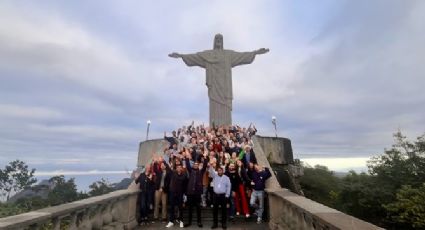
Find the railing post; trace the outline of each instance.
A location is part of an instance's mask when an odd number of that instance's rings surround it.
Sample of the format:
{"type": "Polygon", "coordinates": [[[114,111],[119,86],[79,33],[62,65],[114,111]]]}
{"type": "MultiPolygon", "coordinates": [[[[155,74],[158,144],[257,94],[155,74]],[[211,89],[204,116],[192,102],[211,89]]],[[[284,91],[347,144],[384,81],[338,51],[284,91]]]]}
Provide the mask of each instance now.
{"type": "Polygon", "coordinates": [[[61,219],[58,217],[56,217],[52,219],[52,224],[53,226],[52,225],[53,230],[60,230],[61,219]]]}
{"type": "Polygon", "coordinates": [[[70,224],[69,228],[70,230],[74,230],[78,229],[77,222],[77,216],[78,216],[77,212],[73,212],[72,214],[71,212],[70,219],[70,224]]]}
{"type": "Polygon", "coordinates": [[[104,206],[100,204],[98,204],[94,207],[93,212],[93,217],[91,222],[92,226],[92,228],[97,229],[102,227],[103,223],[103,210],[104,206]]]}
{"type": "Polygon", "coordinates": [[[90,217],[90,209],[89,207],[85,209],[84,210],[81,214],[82,215],[81,218],[80,229],[92,229],[92,225],[90,217]]]}
{"type": "Polygon", "coordinates": [[[102,213],[103,225],[108,224],[112,222],[112,216],[111,211],[112,205],[112,201],[109,201],[106,205],[105,203],[104,209],[102,213]]]}
{"type": "Polygon", "coordinates": [[[29,228],[31,230],[38,230],[39,228],[39,224],[37,223],[30,225],[29,228]]]}

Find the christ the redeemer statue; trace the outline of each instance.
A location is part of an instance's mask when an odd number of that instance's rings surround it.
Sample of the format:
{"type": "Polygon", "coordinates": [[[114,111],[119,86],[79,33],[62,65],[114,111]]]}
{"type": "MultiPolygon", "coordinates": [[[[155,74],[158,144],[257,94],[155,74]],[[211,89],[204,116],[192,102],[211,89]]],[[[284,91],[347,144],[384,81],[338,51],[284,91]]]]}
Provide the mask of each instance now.
{"type": "Polygon", "coordinates": [[[214,40],[214,46],[213,50],[208,50],[192,54],[186,54],[172,53],[168,56],[175,58],[182,58],[187,66],[198,66],[206,69],[206,84],[208,89],[210,116],[210,126],[232,125],[232,119],[231,115],[233,95],[232,90],[232,76],[231,69],[235,66],[252,63],[256,55],[266,53],[270,50],[263,48],[250,52],[238,52],[231,50],[227,50],[223,49],[223,36],[220,34],[216,34],[214,40]]]}

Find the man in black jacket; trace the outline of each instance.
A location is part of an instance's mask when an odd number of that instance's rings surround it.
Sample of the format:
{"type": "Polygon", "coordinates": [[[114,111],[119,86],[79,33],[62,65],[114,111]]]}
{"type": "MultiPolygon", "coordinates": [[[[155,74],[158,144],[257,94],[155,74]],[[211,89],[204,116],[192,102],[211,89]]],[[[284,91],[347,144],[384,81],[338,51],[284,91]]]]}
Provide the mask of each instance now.
{"type": "Polygon", "coordinates": [[[166,132],[164,132],[164,139],[168,141],[169,143],[169,148],[172,149],[175,144],[177,147],[178,142],[178,138],[176,134],[176,131],[174,131],[173,130],[172,135],[171,137],[167,137],[166,132]]]}
{"type": "Polygon", "coordinates": [[[202,227],[201,216],[201,209],[200,204],[201,200],[201,196],[203,192],[203,176],[206,170],[207,165],[208,161],[206,152],[203,156],[204,158],[202,169],[199,169],[199,162],[195,161],[193,164],[193,169],[190,165],[189,157],[191,153],[187,152],[185,156],[186,167],[189,173],[189,177],[187,189],[186,193],[187,195],[189,208],[188,211],[189,211],[188,222],[185,226],[186,227],[190,226],[192,221],[192,213],[194,205],[196,208],[198,227],[202,227]]]}
{"type": "Polygon", "coordinates": [[[183,195],[187,186],[187,175],[184,171],[183,173],[183,168],[181,164],[177,164],[179,165],[176,165],[176,170],[172,172],[171,179],[169,187],[169,201],[170,205],[169,214],[169,223],[165,226],[168,228],[172,227],[174,225],[174,221],[177,220],[179,223],[180,227],[184,227],[182,220],[183,199],[183,195]],[[175,218],[175,207],[178,207],[178,213],[179,213],[177,218],[175,218]]]}
{"type": "Polygon", "coordinates": [[[147,218],[150,202],[150,194],[151,192],[154,188],[154,177],[151,171],[151,169],[150,165],[146,165],[145,170],[145,172],[140,174],[135,180],[135,184],[139,184],[140,190],[140,196],[139,194],[140,202],[140,218],[141,216],[140,223],[144,225],[147,221],[148,217],[147,218]]]}
{"type": "Polygon", "coordinates": [[[270,171],[267,167],[264,168],[255,163],[255,169],[252,173],[252,180],[251,182],[253,189],[250,200],[250,205],[254,207],[256,209],[255,213],[257,214],[257,223],[261,223],[262,222],[262,218],[264,207],[264,190],[266,186],[265,185],[266,180],[272,176],[271,172],[270,171]],[[256,203],[256,199],[257,200],[259,201],[259,205],[257,207],[256,203]]]}

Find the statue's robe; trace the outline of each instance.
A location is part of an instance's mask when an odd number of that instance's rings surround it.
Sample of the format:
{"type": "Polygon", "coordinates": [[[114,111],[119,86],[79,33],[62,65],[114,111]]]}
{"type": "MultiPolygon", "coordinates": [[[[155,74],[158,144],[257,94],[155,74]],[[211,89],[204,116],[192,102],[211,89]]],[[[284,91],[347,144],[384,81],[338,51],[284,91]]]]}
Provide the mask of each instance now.
{"type": "Polygon", "coordinates": [[[182,58],[186,65],[191,66],[198,66],[206,69],[206,83],[208,90],[210,113],[210,125],[232,125],[232,119],[231,115],[233,95],[232,88],[232,76],[231,69],[235,66],[252,63],[255,57],[255,52],[238,52],[230,50],[223,50],[216,49],[212,50],[208,50],[192,54],[182,54],[182,58]]]}

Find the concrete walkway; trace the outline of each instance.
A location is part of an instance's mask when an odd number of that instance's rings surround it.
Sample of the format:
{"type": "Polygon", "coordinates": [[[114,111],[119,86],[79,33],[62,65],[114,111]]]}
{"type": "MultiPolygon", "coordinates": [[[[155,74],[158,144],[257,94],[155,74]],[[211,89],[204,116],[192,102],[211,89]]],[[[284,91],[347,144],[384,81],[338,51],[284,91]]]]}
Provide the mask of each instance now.
{"type": "MultiPolygon", "coordinates": [[[[166,228],[164,223],[157,223],[146,225],[140,226],[135,229],[140,230],[146,230],[167,229],[173,230],[182,229],[186,229],[190,230],[194,229],[199,230],[210,230],[213,223],[209,222],[208,223],[204,223],[204,224],[203,228],[199,228],[196,224],[186,228],[181,228],[177,225],[174,225],[174,226],[170,228],[166,228]]],[[[238,222],[240,221],[232,223],[233,222],[228,222],[227,229],[230,230],[258,230],[256,229],[269,230],[268,223],[264,223],[258,224],[254,222],[238,222]]],[[[221,226],[219,223],[217,230],[222,230],[221,226]]]]}

